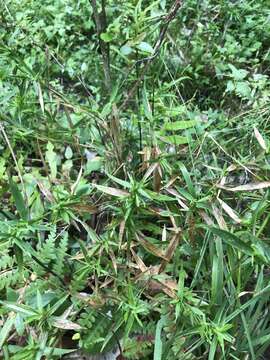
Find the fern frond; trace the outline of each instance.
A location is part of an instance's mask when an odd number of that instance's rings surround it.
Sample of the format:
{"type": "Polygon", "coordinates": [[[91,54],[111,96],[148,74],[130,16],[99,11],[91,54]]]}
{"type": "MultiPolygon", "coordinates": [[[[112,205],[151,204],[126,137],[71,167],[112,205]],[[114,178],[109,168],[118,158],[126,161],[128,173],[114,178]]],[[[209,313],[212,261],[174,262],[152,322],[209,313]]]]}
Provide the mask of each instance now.
{"type": "Polygon", "coordinates": [[[53,268],[54,272],[61,276],[63,275],[65,266],[65,257],[67,256],[68,244],[68,232],[64,233],[60,240],[59,244],[56,250],[56,260],[54,261],[53,268]]]}
{"type": "Polygon", "coordinates": [[[56,246],[55,241],[56,243],[56,227],[55,224],[52,228],[48,237],[45,241],[38,249],[38,256],[43,262],[47,264],[51,262],[52,260],[56,259],[56,252],[55,250],[56,246]]]}

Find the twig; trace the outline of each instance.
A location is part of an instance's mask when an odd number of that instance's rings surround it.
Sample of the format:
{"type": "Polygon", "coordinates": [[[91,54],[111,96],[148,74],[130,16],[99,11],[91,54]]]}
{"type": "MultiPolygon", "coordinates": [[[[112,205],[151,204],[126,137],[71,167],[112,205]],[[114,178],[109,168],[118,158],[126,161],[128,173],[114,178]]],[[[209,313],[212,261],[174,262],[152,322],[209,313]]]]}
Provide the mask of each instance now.
{"type": "MultiPolygon", "coordinates": [[[[94,20],[95,20],[97,34],[100,48],[103,62],[103,68],[105,79],[105,86],[107,90],[109,95],[111,91],[111,82],[110,59],[110,48],[109,43],[104,42],[101,37],[101,33],[105,32],[107,26],[106,9],[106,0],[101,0],[101,11],[99,14],[96,0],[89,0],[91,4],[93,11],[94,20]]],[[[110,130],[112,139],[114,143],[117,157],[119,163],[121,163],[121,155],[120,130],[120,123],[119,119],[118,110],[116,104],[112,104],[112,110],[110,122],[110,130]]]]}
{"type": "Polygon", "coordinates": [[[97,34],[100,48],[103,61],[103,68],[105,79],[105,85],[108,91],[109,90],[111,89],[111,84],[110,63],[110,53],[109,44],[105,43],[101,38],[101,34],[106,30],[106,25],[107,27],[106,21],[105,0],[102,0],[102,10],[99,14],[98,9],[96,0],[89,0],[93,9],[93,14],[96,26],[97,34]]]}
{"type": "Polygon", "coordinates": [[[127,104],[130,99],[134,94],[141,81],[143,80],[145,74],[149,67],[152,62],[156,57],[158,55],[162,45],[167,31],[170,23],[174,20],[176,16],[178,11],[182,4],[182,0],[176,0],[170,9],[166,17],[165,17],[160,30],[159,37],[154,47],[153,55],[150,57],[146,58],[142,60],[145,64],[142,70],[140,77],[138,78],[133,86],[129,92],[125,100],[121,106],[120,106],[119,110],[122,110],[127,104]]]}

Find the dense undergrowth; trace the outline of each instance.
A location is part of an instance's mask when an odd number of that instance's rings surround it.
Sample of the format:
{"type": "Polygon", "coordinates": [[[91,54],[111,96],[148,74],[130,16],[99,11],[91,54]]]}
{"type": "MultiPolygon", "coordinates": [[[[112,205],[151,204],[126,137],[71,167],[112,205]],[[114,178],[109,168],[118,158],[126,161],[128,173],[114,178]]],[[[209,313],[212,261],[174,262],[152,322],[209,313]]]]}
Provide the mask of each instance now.
{"type": "Polygon", "coordinates": [[[268,1],[190,0],[174,1],[16,0],[1,0],[0,67],[0,129],[1,133],[0,174],[1,209],[0,214],[0,344],[1,358],[13,360],[32,359],[59,359],[77,348],[88,354],[96,354],[118,348],[119,359],[252,359],[269,358],[266,351],[270,345],[270,321],[269,308],[270,280],[269,125],[270,10],[268,1]]]}

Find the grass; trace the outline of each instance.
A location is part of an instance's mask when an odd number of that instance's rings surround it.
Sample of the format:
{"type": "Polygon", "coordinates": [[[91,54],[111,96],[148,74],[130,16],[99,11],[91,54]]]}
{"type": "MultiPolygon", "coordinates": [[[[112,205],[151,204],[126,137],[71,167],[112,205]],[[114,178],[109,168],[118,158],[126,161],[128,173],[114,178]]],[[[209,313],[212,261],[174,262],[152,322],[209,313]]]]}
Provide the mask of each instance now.
{"type": "Polygon", "coordinates": [[[1,1],[2,19],[6,32],[0,35],[0,86],[1,120],[0,190],[2,205],[0,212],[0,350],[2,359],[60,359],[77,350],[89,355],[104,354],[116,348],[124,359],[210,359],[266,359],[270,344],[269,281],[270,246],[269,241],[269,136],[268,21],[269,10],[263,1],[246,1],[232,5],[226,1],[198,3],[192,0],[171,2],[128,1],[123,4],[107,0],[103,12],[96,12],[95,1],[63,1],[55,3],[49,0],[44,4],[34,1],[1,1]]]}

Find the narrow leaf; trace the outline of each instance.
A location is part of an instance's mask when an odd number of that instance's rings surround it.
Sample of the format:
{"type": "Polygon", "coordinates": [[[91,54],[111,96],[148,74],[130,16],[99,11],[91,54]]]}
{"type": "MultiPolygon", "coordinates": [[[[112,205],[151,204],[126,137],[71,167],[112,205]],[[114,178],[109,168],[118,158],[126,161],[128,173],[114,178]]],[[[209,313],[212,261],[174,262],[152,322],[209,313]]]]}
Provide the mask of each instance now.
{"type": "Polygon", "coordinates": [[[0,332],[0,349],[1,349],[9,335],[10,332],[13,326],[15,319],[16,318],[10,318],[6,320],[0,332]]]}
{"type": "Polygon", "coordinates": [[[176,145],[187,144],[188,142],[188,138],[184,136],[178,135],[173,135],[171,136],[163,136],[162,135],[161,140],[167,143],[176,145]]]}
{"type": "Polygon", "coordinates": [[[170,122],[166,124],[165,123],[164,129],[170,131],[184,130],[195,126],[198,122],[194,120],[189,120],[191,121],[180,121],[170,122]]]}
{"type": "Polygon", "coordinates": [[[237,223],[241,223],[241,220],[233,209],[227,204],[222,200],[218,198],[218,200],[222,207],[224,211],[228,214],[231,219],[232,219],[237,223]]]}
{"type": "Polygon", "coordinates": [[[161,360],[162,358],[162,344],[161,333],[163,326],[165,322],[164,318],[161,318],[158,322],[156,328],[155,339],[154,356],[154,360],[161,360]]]}
{"type": "Polygon", "coordinates": [[[251,246],[246,243],[239,238],[235,235],[227,231],[213,227],[209,227],[209,230],[214,234],[220,237],[224,242],[233,247],[247,254],[252,255],[253,253],[251,246]]]}
{"type": "Polygon", "coordinates": [[[93,184],[96,188],[102,192],[103,192],[110,195],[118,197],[124,197],[129,195],[129,192],[115,188],[103,186],[101,185],[93,184]]]}
{"type": "Polygon", "coordinates": [[[267,146],[263,137],[259,131],[255,126],[254,129],[254,134],[259,144],[262,148],[262,149],[266,151],[267,150],[267,146]]]}
{"type": "Polygon", "coordinates": [[[228,187],[221,185],[217,185],[217,187],[224,190],[233,192],[242,191],[252,191],[261,189],[268,188],[270,187],[270,181],[263,181],[265,182],[250,183],[233,187],[228,187]]]}
{"type": "Polygon", "coordinates": [[[60,329],[69,330],[79,330],[83,328],[78,324],[71,321],[67,319],[55,318],[53,322],[53,326],[60,329]]]}
{"type": "Polygon", "coordinates": [[[27,220],[28,218],[28,213],[22,194],[17,185],[12,179],[10,176],[9,179],[10,190],[14,199],[15,203],[17,209],[19,214],[23,220],[27,220]]]}

